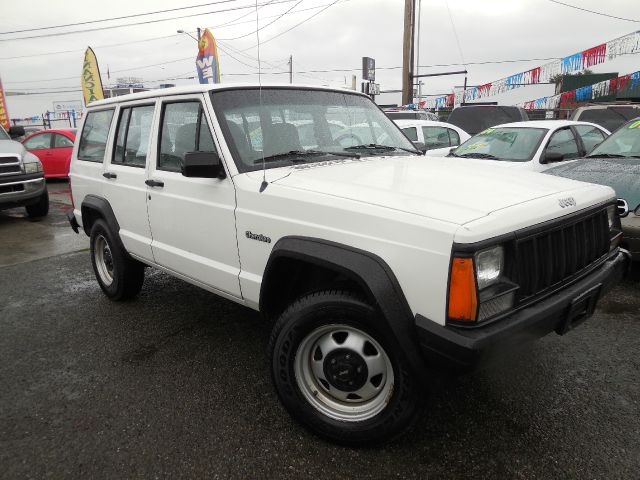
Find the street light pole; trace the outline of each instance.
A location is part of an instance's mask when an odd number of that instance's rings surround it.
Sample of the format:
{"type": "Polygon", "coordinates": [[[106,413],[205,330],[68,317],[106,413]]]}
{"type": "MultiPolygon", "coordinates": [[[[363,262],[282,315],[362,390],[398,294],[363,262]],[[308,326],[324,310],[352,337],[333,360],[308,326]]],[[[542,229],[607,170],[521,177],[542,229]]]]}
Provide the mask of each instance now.
{"type": "Polygon", "coordinates": [[[293,82],[293,62],[292,55],[290,55],[288,65],[289,63],[289,74],[290,84],[294,83],[293,82]]]}
{"type": "Polygon", "coordinates": [[[197,29],[197,36],[198,42],[201,38],[201,29],[199,26],[197,29]]]}

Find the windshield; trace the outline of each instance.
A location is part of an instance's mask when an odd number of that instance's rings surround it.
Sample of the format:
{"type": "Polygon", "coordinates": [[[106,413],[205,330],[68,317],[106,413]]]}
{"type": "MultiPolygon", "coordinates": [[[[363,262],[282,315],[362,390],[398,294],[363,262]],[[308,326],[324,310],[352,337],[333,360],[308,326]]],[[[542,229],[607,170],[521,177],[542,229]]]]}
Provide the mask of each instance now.
{"type": "Polygon", "coordinates": [[[10,138],[9,136],[1,125],[0,126],[0,140],[10,140],[10,138]]]}
{"type": "Polygon", "coordinates": [[[266,158],[265,169],[286,166],[298,162],[310,163],[346,156],[357,157],[361,155],[411,155],[416,149],[394,123],[369,99],[360,95],[331,91],[263,87],[261,96],[257,88],[211,91],[212,103],[239,172],[262,170],[262,159],[266,158]]]}
{"type": "Polygon", "coordinates": [[[601,157],[605,156],[618,157],[640,157],[640,119],[629,122],[607,138],[588,155],[588,157],[601,157]]]}
{"type": "Polygon", "coordinates": [[[489,128],[469,139],[453,151],[452,155],[458,157],[475,158],[517,162],[525,162],[532,159],[537,149],[548,130],[541,128],[504,127],[502,128],[489,128]]]}

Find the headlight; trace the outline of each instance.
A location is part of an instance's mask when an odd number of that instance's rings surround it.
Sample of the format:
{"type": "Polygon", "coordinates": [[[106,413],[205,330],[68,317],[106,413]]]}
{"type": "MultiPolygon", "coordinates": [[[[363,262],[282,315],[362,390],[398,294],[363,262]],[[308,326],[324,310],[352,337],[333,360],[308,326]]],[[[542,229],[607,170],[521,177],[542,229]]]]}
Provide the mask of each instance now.
{"type": "Polygon", "coordinates": [[[490,249],[479,252],[475,255],[476,273],[478,288],[480,290],[497,282],[502,272],[504,261],[504,250],[502,246],[498,246],[490,249]]]}
{"type": "Polygon", "coordinates": [[[38,173],[43,171],[42,165],[40,161],[36,161],[38,162],[32,162],[24,163],[25,174],[29,174],[38,173]]]}

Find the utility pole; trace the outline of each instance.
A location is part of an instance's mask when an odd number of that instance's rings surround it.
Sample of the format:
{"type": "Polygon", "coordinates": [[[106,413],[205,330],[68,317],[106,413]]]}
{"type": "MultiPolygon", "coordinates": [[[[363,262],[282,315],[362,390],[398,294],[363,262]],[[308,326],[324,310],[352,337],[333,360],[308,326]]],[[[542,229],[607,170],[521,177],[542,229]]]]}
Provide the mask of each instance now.
{"type": "Polygon", "coordinates": [[[293,62],[292,55],[290,55],[288,64],[289,66],[289,76],[290,84],[294,83],[293,82],[293,62]]]}
{"type": "MultiPolygon", "coordinates": [[[[420,41],[421,19],[421,1],[423,0],[418,0],[417,16],[417,21],[413,24],[417,23],[417,28],[416,51],[416,56],[415,71],[416,75],[420,75],[420,41]]],[[[418,81],[418,95],[417,99],[418,107],[421,101],[422,91],[422,81],[418,81]]]]}
{"type": "Polygon", "coordinates": [[[201,38],[201,29],[199,26],[197,29],[197,34],[198,42],[201,38]]]}
{"type": "Polygon", "coordinates": [[[414,23],[415,17],[414,13],[415,5],[415,0],[405,0],[404,24],[403,45],[403,88],[402,101],[403,105],[413,103],[413,82],[414,48],[414,23]]]}

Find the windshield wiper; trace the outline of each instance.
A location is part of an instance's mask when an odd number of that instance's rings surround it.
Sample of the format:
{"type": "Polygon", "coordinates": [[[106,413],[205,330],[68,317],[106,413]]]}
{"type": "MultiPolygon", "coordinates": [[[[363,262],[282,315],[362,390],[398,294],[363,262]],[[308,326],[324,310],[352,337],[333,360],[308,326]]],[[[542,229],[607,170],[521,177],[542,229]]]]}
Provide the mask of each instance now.
{"type": "Polygon", "coordinates": [[[584,158],[626,158],[626,156],[625,155],[610,153],[604,153],[602,154],[588,155],[584,158]]]}
{"type": "Polygon", "coordinates": [[[400,147],[385,145],[370,143],[372,144],[364,144],[346,147],[342,150],[382,150],[386,151],[399,150],[405,151],[407,152],[421,155],[421,152],[415,149],[411,149],[400,147]]]}
{"type": "Polygon", "coordinates": [[[343,157],[360,158],[360,154],[340,152],[332,152],[313,150],[291,150],[293,151],[278,153],[254,160],[254,164],[260,164],[264,160],[265,162],[278,161],[284,159],[288,159],[294,163],[307,161],[303,157],[323,155],[331,155],[343,157]]]}
{"type": "Polygon", "coordinates": [[[499,158],[493,155],[484,153],[468,153],[460,155],[456,154],[453,154],[453,156],[463,158],[471,158],[490,159],[499,160],[499,158]]]}

